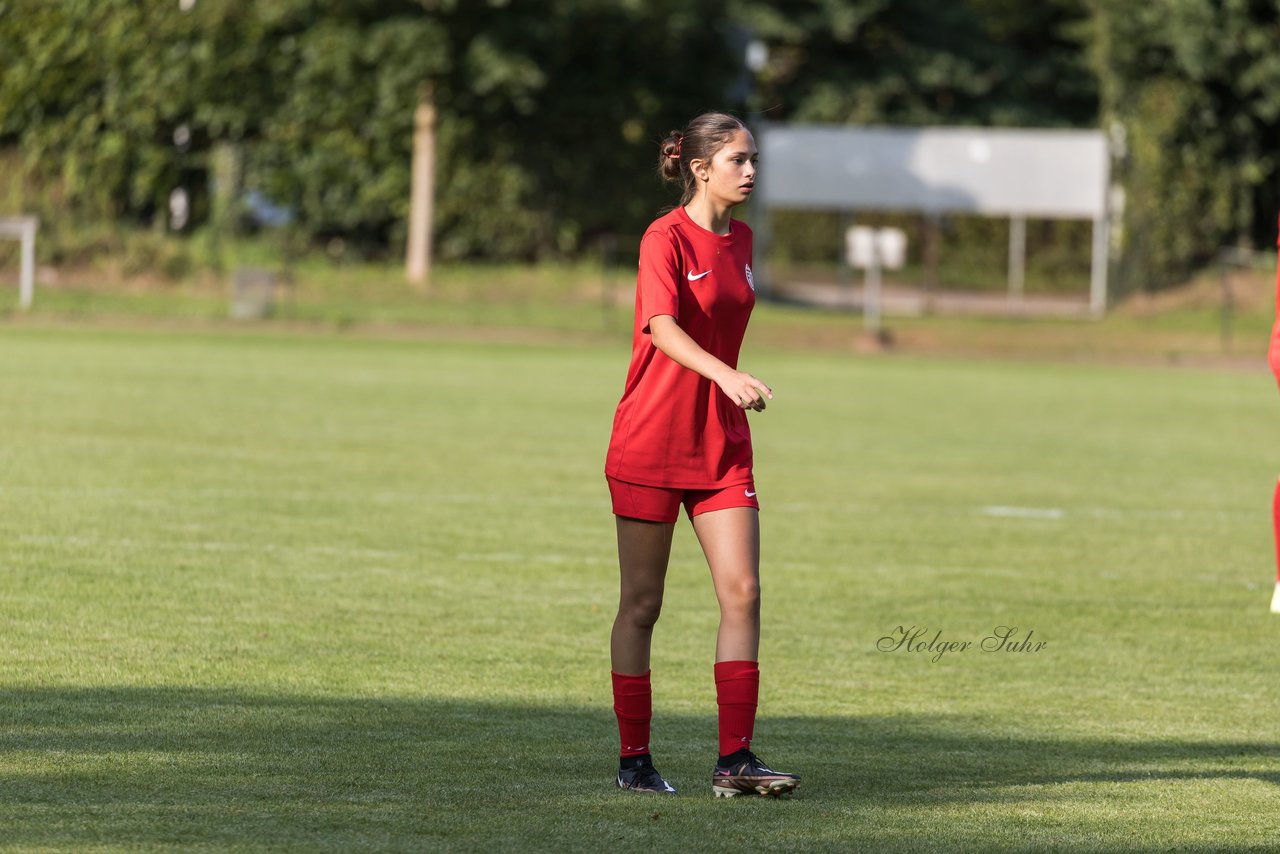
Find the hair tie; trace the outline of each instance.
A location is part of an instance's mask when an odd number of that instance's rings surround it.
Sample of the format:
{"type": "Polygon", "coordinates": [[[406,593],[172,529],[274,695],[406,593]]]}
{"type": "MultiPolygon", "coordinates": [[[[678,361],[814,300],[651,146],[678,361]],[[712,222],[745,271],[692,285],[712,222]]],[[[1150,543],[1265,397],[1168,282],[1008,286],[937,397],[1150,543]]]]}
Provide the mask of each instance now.
{"type": "Polygon", "coordinates": [[[667,155],[672,159],[679,160],[681,151],[681,145],[683,136],[680,132],[673,133],[675,144],[675,150],[673,154],[667,155]]]}

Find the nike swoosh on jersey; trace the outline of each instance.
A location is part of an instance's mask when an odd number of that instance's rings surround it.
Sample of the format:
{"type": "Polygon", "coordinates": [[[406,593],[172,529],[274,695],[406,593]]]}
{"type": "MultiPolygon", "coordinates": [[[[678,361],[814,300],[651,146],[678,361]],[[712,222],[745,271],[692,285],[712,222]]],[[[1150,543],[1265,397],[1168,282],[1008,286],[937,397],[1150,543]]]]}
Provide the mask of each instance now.
{"type": "Polygon", "coordinates": [[[702,273],[695,275],[691,270],[687,275],[688,281],[696,281],[710,274],[711,270],[709,270],[702,273]]]}
{"type": "Polygon", "coordinates": [[[744,490],[746,497],[754,497],[757,493],[752,491],[746,490],[744,490]]]}

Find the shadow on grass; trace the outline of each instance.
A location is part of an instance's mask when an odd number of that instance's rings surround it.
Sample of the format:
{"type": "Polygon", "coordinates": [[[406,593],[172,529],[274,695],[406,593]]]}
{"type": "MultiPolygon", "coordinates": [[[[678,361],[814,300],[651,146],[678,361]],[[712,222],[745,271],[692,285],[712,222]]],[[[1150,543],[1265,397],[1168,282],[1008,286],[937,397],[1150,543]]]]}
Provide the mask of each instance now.
{"type": "MultiPolygon", "coordinates": [[[[352,850],[578,850],[636,842],[666,850],[723,850],[722,833],[794,850],[915,847],[1018,847],[1029,840],[1016,822],[993,815],[988,826],[956,827],[949,837],[916,825],[920,812],[988,802],[1036,804],[1062,797],[1044,788],[1053,785],[1248,779],[1280,786],[1280,744],[1273,742],[1100,741],[991,736],[992,727],[968,719],[918,716],[768,718],[761,721],[756,740],[767,759],[806,777],[798,796],[784,803],[716,804],[707,792],[715,721],[707,716],[658,716],[654,723],[660,769],[682,789],[682,797],[660,799],[620,793],[611,788],[615,731],[610,710],[426,699],[331,698],[188,689],[49,689],[0,690],[0,846],[76,849],[102,845],[126,848],[352,850]]],[[[1094,810],[1110,796],[1101,791],[1084,799],[1094,810]]],[[[1108,847],[1107,837],[1093,837],[1091,848],[1108,847]]],[[[1087,833],[1105,814],[1075,829],[1087,833]]]]}

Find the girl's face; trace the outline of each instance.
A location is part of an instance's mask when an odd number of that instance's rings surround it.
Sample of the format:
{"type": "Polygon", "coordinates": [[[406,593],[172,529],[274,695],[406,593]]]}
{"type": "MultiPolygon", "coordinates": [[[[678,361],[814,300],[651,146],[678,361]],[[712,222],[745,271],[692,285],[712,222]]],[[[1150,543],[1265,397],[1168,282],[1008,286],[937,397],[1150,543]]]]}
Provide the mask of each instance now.
{"type": "Polygon", "coordinates": [[[695,174],[702,183],[710,200],[729,206],[741,204],[751,195],[754,185],[758,152],[752,136],[747,130],[738,130],[713,156],[709,164],[699,161],[691,163],[695,174]]]}

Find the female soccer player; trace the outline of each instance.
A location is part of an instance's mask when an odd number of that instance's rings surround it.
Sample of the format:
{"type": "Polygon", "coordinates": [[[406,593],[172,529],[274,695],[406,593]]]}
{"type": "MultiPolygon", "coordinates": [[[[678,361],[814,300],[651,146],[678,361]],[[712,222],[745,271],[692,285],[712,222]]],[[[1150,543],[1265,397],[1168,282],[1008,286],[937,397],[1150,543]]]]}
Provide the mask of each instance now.
{"type": "Polygon", "coordinates": [[[659,174],[684,188],[679,205],[650,224],[641,242],[631,360],[622,397],[616,411],[605,467],[616,522],[621,580],[620,602],[611,637],[613,695],[621,742],[618,787],[635,791],[675,793],[654,767],[649,744],[651,711],[650,654],[652,630],[660,611],[674,527],[682,503],[708,562],[720,610],[714,670],[719,716],[719,758],[712,776],[713,793],[723,797],[748,794],[778,795],[792,791],[800,783],[797,775],[770,770],[750,751],[759,689],[759,507],[752,471],[753,456],[746,410],[763,412],[774,393],[761,379],[737,369],[739,350],[755,299],[751,268],[752,232],[730,215],[753,191],[758,154],[752,136],[739,118],[708,112],[662,141],[659,174]]]}

